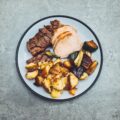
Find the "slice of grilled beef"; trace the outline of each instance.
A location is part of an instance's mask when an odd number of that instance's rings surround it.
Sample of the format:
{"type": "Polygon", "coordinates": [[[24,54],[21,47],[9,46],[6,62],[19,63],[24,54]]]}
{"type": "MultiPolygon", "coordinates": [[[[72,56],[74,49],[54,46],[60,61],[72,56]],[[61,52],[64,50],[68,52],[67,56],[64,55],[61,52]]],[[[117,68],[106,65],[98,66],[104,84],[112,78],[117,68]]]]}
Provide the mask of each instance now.
{"type": "Polygon", "coordinates": [[[34,56],[40,53],[41,52],[43,52],[47,47],[51,45],[51,40],[54,33],[54,30],[60,27],[61,25],[59,21],[58,20],[54,20],[50,22],[52,24],[42,27],[44,28],[39,29],[38,33],[32,38],[28,40],[30,41],[27,42],[27,48],[30,53],[34,56]]]}
{"type": "Polygon", "coordinates": [[[26,64],[32,63],[36,63],[46,61],[50,61],[51,59],[51,58],[44,54],[40,54],[36,56],[31,58],[26,61],[28,63],[26,64]]]}

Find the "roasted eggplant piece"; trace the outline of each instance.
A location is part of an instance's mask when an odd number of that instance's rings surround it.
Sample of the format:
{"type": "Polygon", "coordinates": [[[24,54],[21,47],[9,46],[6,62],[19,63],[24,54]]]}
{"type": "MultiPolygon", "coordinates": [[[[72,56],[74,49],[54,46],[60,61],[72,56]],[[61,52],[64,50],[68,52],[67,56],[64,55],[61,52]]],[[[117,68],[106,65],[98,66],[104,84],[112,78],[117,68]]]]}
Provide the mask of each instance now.
{"type": "Polygon", "coordinates": [[[78,55],[76,59],[74,61],[75,66],[78,67],[80,66],[83,58],[84,52],[81,50],[78,55]]]}
{"type": "Polygon", "coordinates": [[[74,68],[76,67],[72,68],[73,69],[71,71],[75,74],[74,75],[78,77],[79,78],[80,78],[84,71],[84,69],[81,65],[79,68],[74,68]]]}
{"type": "Polygon", "coordinates": [[[95,70],[98,64],[98,62],[97,61],[93,61],[89,68],[88,68],[86,72],[87,72],[88,75],[92,74],[95,70]]]}
{"type": "Polygon", "coordinates": [[[77,51],[69,55],[69,59],[75,63],[73,64],[77,67],[79,67],[81,64],[81,60],[82,62],[84,52],[81,50],[82,51],[77,51]]]}
{"type": "Polygon", "coordinates": [[[97,44],[92,40],[84,42],[83,46],[83,50],[90,51],[91,52],[95,52],[98,48],[97,44]]]}
{"type": "Polygon", "coordinates": [[[86,69],[88,69],[91,64],[92,64],[92,60],[88,55],[84,54],[83,57],[82,63],[81,66],[82,66],[86,69]]]}
{"type": "Polygon", "coordinates": [[[77,58],[79,51],[78,51],[71,53],[68,57],[69,59],[73,61],[77,58]]]}

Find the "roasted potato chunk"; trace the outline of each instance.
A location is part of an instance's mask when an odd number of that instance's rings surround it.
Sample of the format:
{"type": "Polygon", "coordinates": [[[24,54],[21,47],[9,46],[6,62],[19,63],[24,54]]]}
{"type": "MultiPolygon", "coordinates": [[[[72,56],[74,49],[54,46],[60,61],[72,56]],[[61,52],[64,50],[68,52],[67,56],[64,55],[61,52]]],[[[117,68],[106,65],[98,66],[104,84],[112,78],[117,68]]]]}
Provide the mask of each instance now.
{"type": "Polygon", "coordinates": [[[67,75],[69,71],[69,69],[67,69],[67,68],[62,66],[61,68],[61,72],[63,75],[67,75]]]}
{"type": "Polygon", "coordinates": [[[78,83],[78,78],[72,73],[70,73],[69,77],[68,75],[70,83],[70,87],[71,89],[76,87],[78,83]]]}
{"type": "Polygon", "coordinates": [[[59,98],[61,95],[61,91],[54,89],[53,89],[51,93],[51,97],[54,98],[59,98]]]}
{"type": "Polygon", "coordinates": [[[49,72],[50,68],[50,67],[48,64],[42,71],[41,76],[45,78],[45,76],[46,78],[49,72]]]}
{"type": "Polygon", "coordinates": [[[43,77],[39,76],[37,76],[35,80],[35,83],[33,83],[37,86],[42,86],[44,79],[43,77]]]}
{"type": "Polygon", "coordinates": [[[67,60],[63,62],[63,64],[66,68],[70,69],[72,66],[71,62],[69,61],[71,60],[67,60]]]}
{"type": "Polygon", "coordinates": [[[50,72],[52,74],[59,74],[61,69],[61,65],[60,67],[59,63],[57,63],[51,67],[50,72]]]}
{"type": "Polygon", "coordinates": [[[30,80],[36,78],[38,74],[38,70],[34,70],[36,71],[28,72],[27,71],[26,78],[30,80]]]}
{"type": "Polygon", "coordinates": [[[25,68],[28,69],[32,69],[37,68],[37,64],[33,63],[30,63],[26,65],[25,68]]]}
{"type": "Polygon", "coordinates": [[[76,94],[76,90],[78,89],[74,88],[72,89],[70,89],[69,92],[71,95],[75,95],[76,94]]]}
{"type": "Polygon", "coordinates": [[[47,89],[47,92],[51,93],[51,83],[50,79],[44,79],[43,84],[43,85],[45,89],[46,91],[47,89]]]}
{"type": "Polygon", "coordinates": [[[64,81],[60,79],[55,79],[52,83],[52,87],[55,89],[59,90],[63,90],[65,86],[64,81]]]}
{"type": "Polygon", "coordinates": [[[88,71],[86,71],[88,75],[91,75],[95,70],[98,64],[98,62],[97,61],[93,61],[93,62],[87,70],[88,71]]]}
{"type": "Polygon", "coordinates": [[[62,62],[61,59],[57,59],[54,61],[54,65],[58,63],[61,63],[62,62]]]}
{"type": "Polygon", "coordinates": [[[84,72],[79,79],[82,80],[86,80],[84,79],[88,78],[88,74],[85,72],[84,72]]]}

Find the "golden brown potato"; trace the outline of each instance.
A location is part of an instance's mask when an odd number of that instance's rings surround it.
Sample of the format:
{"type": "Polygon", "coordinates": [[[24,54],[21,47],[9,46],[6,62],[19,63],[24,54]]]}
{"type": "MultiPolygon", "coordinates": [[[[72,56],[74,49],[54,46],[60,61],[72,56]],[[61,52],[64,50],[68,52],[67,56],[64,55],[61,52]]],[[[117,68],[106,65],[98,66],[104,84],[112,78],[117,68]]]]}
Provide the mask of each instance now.
{"type": "Polygon", "coordinates": [[[52,87],[55,89],[59,90],[63,90],[65,86],[64,81],[60,79],[55,79],[52,83],[52,87]]]}
{"type": "Polygon", "coordinates": [[[70,89],[69,92],[71,95],[75,95],[76,94],[76,90],[78,89],[74,88],[72,89],[70,89]]]}
{"type": "Polygon", "coordinates": [[[36,69],[37,68],[37,64],[33,63],[30,63],[26,65],[25,68],[29,70],[30,69],[36,69]]]}
{"type": "Polygon", "coordinates": [[[88,78],[88,75],[85,71],[79,79],[82,80],[84,80],[88,78]]]}
{"type": "Polygon", "coordinates": [[[59,63],[57,63],[51,67],[50,72],[52,74],[59,74],[61,70],[61,65],[60,67],[59,63]]]}
{"type": "Polygon", "coordinates": [[[50,79],[44,79],[43,84],[44,88],[50,93],[51,93],[51,83],[50,79]]]}
{"type": "Polygon", "coordinates": [[[69,61],[71,60],[67,60],[63,62],[63,65],[68,68],[70,69],[72,66],[71,62],[69,61]]]}
{"type": "Polygon", "coordinates": [[[97,61],[93,61],[93,62],[87,70],[86,72],[88,75],[92,74],[95,70],[98,64],[98,62],[97,61]]]}
{"type": "Polygon", "coordinates": [[[30,80],[36,78],[38,74],[38,70],[34,70],[36,71],[28,72],[27,71],[26,78],[30,80]]]}
{"type": "Polygon", "coordinates": [[[59,98],[61,95],[61,91],[55,90],[57,89],[52,89],[51,96],[53,98],[59,98]]]}
{"type": "Polygon", "coordinates": [[[45,78],[45,76],[46,78],[49,73],[50,67],[48,64],[42,71],[41,76],[45,78]]]}
{"type": "Polygon", "coordinates": [[[60,60],[62,59],[57,58],[59,59],[57,59],[54,61],[54,65],[57,63],[63,62],[60,60]]]}
{"type": "Polygon", "coordinates": [[[70,70],[65,67],[61,66],[61,72],[63,75],[67,75],[69,71],[70,70]]]}
{"type": "Polygon", "coordinates": [[[37,76],[35,80],[35,83],[33,83],[37,86],[41,86],[43,84],[44,78],[40,76],[37,76]]]}
{"type": "Polygon", "coordinates": [[[70,83],[70,87],[71,89],[76,87],[78,83],[78,78],[72,73],[70,73],[69,78],[70,83]]]}

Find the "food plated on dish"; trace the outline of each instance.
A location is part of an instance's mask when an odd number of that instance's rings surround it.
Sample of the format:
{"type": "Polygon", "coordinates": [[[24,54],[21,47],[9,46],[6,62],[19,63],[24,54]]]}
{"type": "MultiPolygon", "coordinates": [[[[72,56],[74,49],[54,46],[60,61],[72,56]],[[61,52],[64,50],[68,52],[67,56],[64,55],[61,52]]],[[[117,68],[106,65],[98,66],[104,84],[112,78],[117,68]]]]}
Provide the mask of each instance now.
{"type": "Polygon", "coordinates": [[[28,80],[32,80],[34,81],[34,85],[38,87],[42,87],[50,94],[52,98],[59,98],[65,90],[69,92],[71,95],[75,95],[77,90],[77,86],[80,81],[85,80],[94,72],[98,64],[97,60],[92,59],[92,54],[98,49],[98,45],[93,41],[95,40],[90,40],[83,42],[76,30],[73,26],[67,25],[62,23],[58,20],[54,19],[56,20],[51,21],[49,25],[44,25],[44,27],[39,29],[35,36],[28,40],[26,44],[27,48],[27,50],[31,53],[32,57],[25,62],[27,63],[25,67],[26,69],[26,75],[25,75],[28,80]]]}

